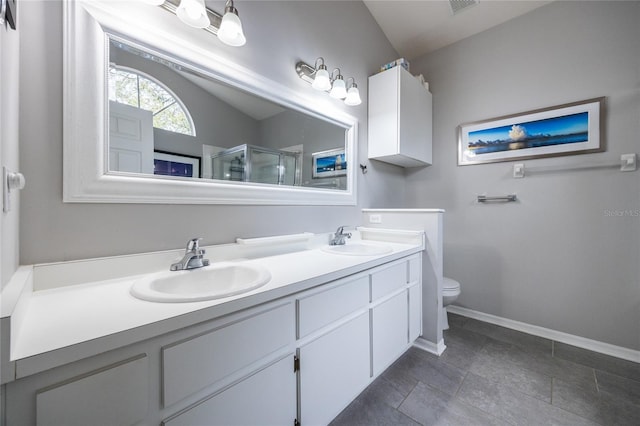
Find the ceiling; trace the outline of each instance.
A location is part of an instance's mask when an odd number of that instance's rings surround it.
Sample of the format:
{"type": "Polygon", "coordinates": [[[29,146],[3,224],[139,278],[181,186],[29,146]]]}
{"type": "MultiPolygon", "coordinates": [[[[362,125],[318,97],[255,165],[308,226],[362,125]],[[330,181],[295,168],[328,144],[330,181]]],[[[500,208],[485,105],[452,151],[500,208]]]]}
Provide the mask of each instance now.
{"type": "Polygon", "coordinates": [[[471,5],[460,10],[454,15],[449,0],[364,0],[365,4],[393,46],[401,57],[411,60],[450,44],[488,29],[551,2],[534,0],[482,0],[478,1],[468,0],[453,0],[453,2],[466,3],[471,5]]]}

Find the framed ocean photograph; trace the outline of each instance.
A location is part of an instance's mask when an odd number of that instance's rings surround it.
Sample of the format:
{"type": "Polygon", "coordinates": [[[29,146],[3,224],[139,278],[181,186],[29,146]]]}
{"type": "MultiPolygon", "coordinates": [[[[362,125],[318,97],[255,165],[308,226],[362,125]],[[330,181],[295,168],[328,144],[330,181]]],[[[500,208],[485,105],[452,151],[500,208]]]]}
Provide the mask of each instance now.
{"type": "Polygon", "coordinates": [[[157,175],[183,177],[197,178],[201,177],[200,172],[200,164],[201,158],[199,157],[173,153],[159,150],[154,150],[154,174],[157,175]]]}
{"type": "Polygon", "coordinates": [[[604,139],[602,135],[602,121],[604,106],[604,97],[551,107],[477,122],[460,125],[458,129],[458,165],[468,165],[537,158],[598,152],[605,151],[604,139]]]}
{"type": "Polygon", "coordinates": [[[344,147],[315,153],[312,154],[312,178],[321,178],[347,175],[347,161],[344,147]]]}

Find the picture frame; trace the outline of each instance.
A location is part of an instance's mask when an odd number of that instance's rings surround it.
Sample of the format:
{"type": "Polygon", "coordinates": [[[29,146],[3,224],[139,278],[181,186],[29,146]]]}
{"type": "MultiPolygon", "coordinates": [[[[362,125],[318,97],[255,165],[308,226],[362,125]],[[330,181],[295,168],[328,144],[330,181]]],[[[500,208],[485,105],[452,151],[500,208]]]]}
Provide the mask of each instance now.
{"type": "Polygon", "coordinates": [[[603,134],[604,97],[591,99],[476,122],[463,124],[458,127],[458,166],[559,156],[572,155],[606,151],[603,134]]]}
{"type": "Polygon", "coordinates": [[[321,178],[341,176],[346,176],[347,172],[347,160],[344,147],[313,153],[312,154],[312,178],[316,179],[321,178]]]}
{"type": "Polygon", "coordinates": [[[187,155],[158,150],[154,150],[154,175],[181,177],[200,178],[201,176],[201,157],[187,155]]]}

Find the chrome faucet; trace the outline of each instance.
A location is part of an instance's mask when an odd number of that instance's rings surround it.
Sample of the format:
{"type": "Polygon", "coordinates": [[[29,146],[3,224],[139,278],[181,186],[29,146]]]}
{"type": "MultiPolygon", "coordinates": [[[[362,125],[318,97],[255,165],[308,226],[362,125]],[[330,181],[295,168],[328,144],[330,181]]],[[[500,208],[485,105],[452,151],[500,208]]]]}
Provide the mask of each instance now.
{"type": "Polygon", "coordinates": [[[204,259],[205,250],[199,247],[199,241],[203,238],[192,238],[188,243],[186,249],[186,253],[180,261],[172,264],[170,268],[171,271],[186,270],[199,268],[210,265],[209,259],[204,259]]]}
{"type": "Polygon", "coordinates": [[[351,238],[351,233],[344,233],[344,230],[345,226],[342,226],[338,227],[334,235],[334,239],[331,239],[329,244],[333,246],[338,245],[345,245],[345,239],[347,238],[351,238]]]}

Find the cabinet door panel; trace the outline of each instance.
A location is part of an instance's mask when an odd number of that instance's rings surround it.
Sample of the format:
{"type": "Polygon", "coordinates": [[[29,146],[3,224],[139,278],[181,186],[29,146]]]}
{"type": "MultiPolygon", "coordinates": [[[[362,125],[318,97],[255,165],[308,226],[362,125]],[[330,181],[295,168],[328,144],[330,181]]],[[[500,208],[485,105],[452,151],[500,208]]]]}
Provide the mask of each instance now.
{"type": "Polygon", "coordinates": [[[408,307],[407,292],[406,290],[377,306],[372,309],[372,336],[373,358],[373,370],[374,376],[379,374],[393,362],[406,348],[408,344],[408,307]]]}
{"type": "Polygon", "coordinates": [[[303,337],[314,331],[319,329],[367,305],[369,301],[369,276],[364,276],[360,278],[299,299],[298,303],[299,315],[299,338],[303,337]]]}
{"type": "Polygon", "coordinates": [[[163,348],[163,363],[164,405],[168,406],[246,367],[258,362],[265,357],[292,344],[295,338],[294,322],[295,318],[294,306],[292,302],[255,315],[170,347],[163,348]]]}
{"type": "Polygon", "coordinates": [[[412,342],[416,340],[422,333],[422,305],[421,284],[416,284],[408,289],[409,293],[409,341],[412,342]]]}
{"type": "Polygon", "coordinates": [[[148,359],[145,355],[139,358],[38,393],[36,397],[37,422],[38,426],[51,425],[79,426],[94,425],[130,425],[141,421],[146,415],[148,409],[149,387],[149,374],[148,359]]]}
{"type": "Polygon", "coordinates": [[[407,284],[407,262],[402,262],[376,271],[372,275],[372,301],[376,301],[378,299],[399,289],[407,284]]]}
{"type": "Polygon", "coordinates": [[[296,378],[293,369],[293,354],[286,357],[235,385],[177,416],[164,422],[163,426],[222,425],[228,426],[237,425],[262,425],[267,426],[292,425],[296,416],[296,378]]]}
{"type": "Polygon", "coordinates": [[[400,71],[400,111],[399,115],[400,151],[402,155],[422,161],[427,164],[431,164],[432,125],[431,94],[426,90],[418,80],[409,73],[400,71]]]}
{"type": "Polygon", "coordinates": [[[307,425],[326,425],[367,386],[370,378],[370,361],[369,316],[365,311],[363,314],[306,345],[300,349],[300,395],[301,423],[307,425]]]}

